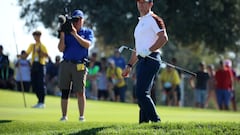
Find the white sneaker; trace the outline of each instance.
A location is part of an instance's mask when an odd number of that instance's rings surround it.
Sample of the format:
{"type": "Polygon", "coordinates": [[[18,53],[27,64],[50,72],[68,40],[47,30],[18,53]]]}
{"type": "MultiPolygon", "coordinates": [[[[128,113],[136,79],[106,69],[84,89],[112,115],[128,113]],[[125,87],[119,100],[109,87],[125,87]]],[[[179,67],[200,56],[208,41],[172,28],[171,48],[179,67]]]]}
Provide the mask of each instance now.
{"type": "Polygon", "coordinates": [[[43,103],[39,103],[37,104],[32,107],[33,108],[45,108],[45,104],[43,103]]]}
{"type": "Polygon", "coordinates": [[[68,120],[67,116],[64,116],[59,120],[63,122],[68,120]]]}
{"type": "Polygon", "coordinates": [[[85,120],[84,116],[80,116],[79,119],[80,122],[85,122],[85,120]]]}

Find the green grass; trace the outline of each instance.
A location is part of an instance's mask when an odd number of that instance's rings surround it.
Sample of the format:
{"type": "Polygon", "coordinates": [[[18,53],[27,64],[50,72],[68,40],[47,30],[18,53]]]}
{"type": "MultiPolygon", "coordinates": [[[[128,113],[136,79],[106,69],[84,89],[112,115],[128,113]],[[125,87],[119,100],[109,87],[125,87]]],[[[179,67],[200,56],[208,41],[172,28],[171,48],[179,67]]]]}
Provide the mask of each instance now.
{"type": "Polygon", "coordinates": [[[78,121],[79,115],[77,105],[77,99],[71,98],[68,111],[69,122],[60,122],[59,120],[61,116],[60,101],[60,97],[46,96],[46,109],[34,109],[30,107],[35,104],[37,100],[35,95],[27,93],[25,96],[27,103],[27,108],[24,107],[23,96],[21,92],[10,91],[4,90],[0,90],[0,134],[94,134],[92,135],[99,134],[103,135],[108,134],[183,134],[237,134],[240,130],[240,113],[238,112],[196,109],[192,108],[181,108],[171,107],[157,106],[157,110],[161,117],[162,123],[142,124],[138,124],[138,106],[135,104],[108,102],[88,100],[85,113],[86,122],[82,123],[78,121]]]}

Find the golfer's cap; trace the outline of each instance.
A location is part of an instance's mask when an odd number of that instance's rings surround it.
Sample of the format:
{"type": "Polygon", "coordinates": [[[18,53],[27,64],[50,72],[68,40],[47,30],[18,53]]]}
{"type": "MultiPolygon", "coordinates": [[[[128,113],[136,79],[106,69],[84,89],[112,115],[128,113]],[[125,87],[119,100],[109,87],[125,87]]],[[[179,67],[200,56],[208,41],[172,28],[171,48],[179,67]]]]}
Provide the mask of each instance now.
{"type": "Polygon", "coordinates": [[[149,2],[153,2],[153,0],[135,0],[138,1],[142,1],[149,2]]]}
{"type": "Polygon", "coordinates": [[[84,13],[80,10],[74,10],[74,12],[72,14],[72,18],[84,18],[84,13]]]}
{"type": "Polygon", "coordinates": [[[232,67],[232,61],[230,59],[226,59],[225,61],[224,59],[224,65],[228,67],[232,67]]]}
{"type": "Polygon", "coordinates": [[[33,32],[32,35],[41,35],[41,31],[37,30],[33,32]]]}

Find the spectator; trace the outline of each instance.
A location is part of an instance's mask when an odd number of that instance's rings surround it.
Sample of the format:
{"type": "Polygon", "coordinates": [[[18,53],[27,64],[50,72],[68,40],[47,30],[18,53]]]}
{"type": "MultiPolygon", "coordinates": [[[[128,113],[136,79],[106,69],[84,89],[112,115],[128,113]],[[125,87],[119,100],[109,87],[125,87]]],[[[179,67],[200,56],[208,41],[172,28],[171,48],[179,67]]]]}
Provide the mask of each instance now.
{"type": "Polygon", "coordinates": [[[0,70],[4,64],[8,64],[9,66],[9,61],[8,56],[3,54],[3,47],[4,46],[0,45],[0,70]]]}
{"type": "Polygon", "coordinates": [[[9,66],[9,62],[6,58],[3,62],[2,60],[1,66],[2,66],[0,69],[0,88],[7,89],[11,89],[12,91],[15,87],[15,82],[16,84],[14,77],[14,70],[9,66]]]}
{"type": "Polygon", "coordinates": [[[46,58],[48,58],[48,53],[46,48],[44,44],[42,44],[41,39],[41,32],[37,30],[32,33],[35,43],[31,43],[28,48],[26,52],[27,53],[22,56],[23,58],[27,58],[30,54],[32,54],[32,58],[31,61],[32,65],[31,72],[31,83],[33,91],[35,92],[38,99],[38,100],[37,104],[32,107],[35,108],[45,108],[45,100],[46,90],[45,77],[46,71],[45,73],[46,58]]]}
{"type": "Polygon", "coordinates": [[[31,80],[31,65],[30,61],[23,57],[25,54],[26,56],[26,52],[24,49],[22,52],[21,50],[21,55],[18,56],[18,60],[17,61],[15,64],[16,70],[16,76],[17,90],[19,91],[30,92],[31,80]]]}
{"type": "Polygon", "coordinates": [[[178,84],[179,86],[180,82],[180,78],[178,73],[177,70],[169,66],[166,67],[166,68],[161,71],[160,76],[160,80],[163,88],[162,88],[164,91],[166,95],[166,99],[165,104],[169,106],[173,105],[176,106],[178,105],[177,95],[176,88],[178,84]]]}
{"type": "MultiPolygon", "coordinates": [[[[177,84],[176,87],[175,92],[176,90],[177,100],[176,98],[177,102],[176,100],[176,106],[180,106],[182,90],[180,86],[182,83],[182,75],[181,70],[177,69],[176,69],[180,80],[180,84],[177,84]]],[[[172,60],[171,61],[173,65],[177,65],[177,59],[176,58],[172,58],[172,60]]]]}
{"type": "Polygon", "coordinates": [[[224,65],[228,68],[230,68],[228,69],[232,72],[233,78],[233,82],[231,88],[231,92],[230,90],[231,94],[231,99],[232,109],[235,111],[237,111],[236,96],[235,88],[234,87],[234,83],[238,81],[237,74],[236,76],[236,72],[232,67],[232,61],[230,59],[226,59],[225,61],[224,59],[224,65]]]}
{"type": "Polygon", "coordinates": [[[216,72],[215,76],[216,90],[216,94],[217,98],[218,106],[220,110],[229,110],[229,105],[231,98],[231,92],[230,92],[232,88],[233,81],[233,77],[232,72],[229,68],[227,68],[223,61],[220,61],[220,67],[216,72]]]}
{"type": "Polygon", "coordinates": [[[215,70],[214,65],[208,65],[207,68],[209,76],[209,78],[207,84],[207,92],[208,90],[207,98],[205,104],[205,108],[207,108],[209,104],[210,99],[212,99],[213,103],[215,108],[218,109],[217,101],[216,97],[215,88],[215,70]]]}
{"type": "Polygon", "coordinates": [[[116,66],[114,61],[113,59],[109,59],[108,61],[109,63],[109,67],[107,69],[107,77],[109,81],[110,85],[114,86],[113,87],[114,93],[114,101],[118,101],[125,102],[126,83],[122,75],[122,70],[121,68],[116,66]]]}
{"type": "Polygon", "coordinates": [[[61,59],[59,55],[58,54],[55,58],[55,62],[54,64],[49,56],[49,61],[47,65],[46,77],[47,93],[51,95],[55,95],[60,96],[61,94],[61,93],[58,87],[58,76],[60,61],[61,59]]]}
{"type": "Polygon", "coordinates": [[[107,60],[105,57],[101,59],[100,70],[98,73],[97,77],[97,81],[98,95],[98,99],[100,99],[107,100],[109,96],[108,89],[108,80],[106,74],[107,68],[106,64],[107,66],[107,60]]]}
{"type": "Polygon", "coordinates": [[[13,75],[14,75],[14,71],[13,69],[9,67],[9,61],[8,56],[3,54],[3,47],[4,46],[0,45],[0,69],[1,73],[0,82],[0,88],[7,89],[14,89],[15,85],[15,81],[13,75]]]}
{"type": "Polygon", "coordinates": [[[196,75],[198,76],[194,77],[193,75],[190,79],[190,84],[191,86],[194,91],[194,97],[195,103],[195,107],[200,108],[204,108],[205,106],[207,95],[207,84],[209,77],[209,75],[206,69],[206,66],[204,62],[200,62],[202,63],[199,63],[199,69],[200,70],[196,71],[196,75]]]}
{"type": "Polygon", "coordinates": [[[98,56],[97,52],[93,52],[90,59],[94,64],[96,66],[101,67],[101,64],[98,60],[98,56]]]}
{"type": "Polygon", "coordinates": [[[89,95],[91,99],[97,100],[98,98],[97,99],[98,94],[97,96],[98,92],[97,94],[98,90],[97,85],[97,75],[99,71],[100,67],[99,68],[99,64],[97,64],[96,57],[97,57],[96,53],[93,53],[93,54],[90,60],[88,68],[87,83],[88,81],[88,89],[90,93],[89,94],[91,95],[89,95]]]}
{"type": "Polygon", "coordinates": [[[115,49],[114,51],[114,55],[110,58],[114,60],[116,66],[121,68],[123,70],[125,67],[126,63],[124,58],[123,58],[118,50],[119,49],[115,49]]]}

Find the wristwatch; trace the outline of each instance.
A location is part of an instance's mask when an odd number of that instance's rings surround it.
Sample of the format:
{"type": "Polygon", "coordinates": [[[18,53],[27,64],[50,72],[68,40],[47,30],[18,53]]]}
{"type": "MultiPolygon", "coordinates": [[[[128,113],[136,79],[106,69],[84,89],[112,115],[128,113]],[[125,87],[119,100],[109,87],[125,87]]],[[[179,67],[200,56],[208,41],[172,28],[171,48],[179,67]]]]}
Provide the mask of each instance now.
{"type": "Polygon", "coordinates": [[[129,63],[126,65],[131,68],[133,67],[133,65],[129,63]]]}

